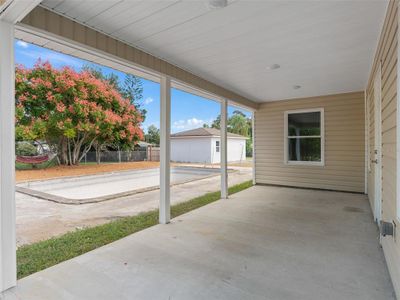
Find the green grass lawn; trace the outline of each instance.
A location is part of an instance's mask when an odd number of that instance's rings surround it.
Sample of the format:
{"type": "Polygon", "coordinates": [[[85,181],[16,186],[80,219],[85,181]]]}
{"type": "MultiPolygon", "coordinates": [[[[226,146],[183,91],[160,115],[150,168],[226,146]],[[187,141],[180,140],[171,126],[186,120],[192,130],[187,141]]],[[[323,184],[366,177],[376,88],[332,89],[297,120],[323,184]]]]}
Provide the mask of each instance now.
{"type": "Polygon", "coordinates": [[[40,169],[44,169],[57,165],[57,163],[55,159],[51,160],[53,161],[43,162],[45,163],[36,164],[34,167],[32,164],[28,164],[17,162],[15,162],[15,166],[16,170],[23,170],[40,169]]]}
{"type": "MultiPolygon", "coordinates": [[[[158,224],[158,210],[149,211],[135,216],[122,218],[118,220],[102,225],[70,232],[58,237],[32,244],[20,247],[17,251],[17,259],[18,279],[19,279],[62,262],[112,242],[139,231],[158,224]]],[[[179,204],[171,206],[171,217],[173,218],[220,199],[220,191],[209,193],[204,195],[179,204]]],[[[229,194],[233,194],[248,188],[253,185],[252,181],[247,181],[229,188],[229,194]]]]}

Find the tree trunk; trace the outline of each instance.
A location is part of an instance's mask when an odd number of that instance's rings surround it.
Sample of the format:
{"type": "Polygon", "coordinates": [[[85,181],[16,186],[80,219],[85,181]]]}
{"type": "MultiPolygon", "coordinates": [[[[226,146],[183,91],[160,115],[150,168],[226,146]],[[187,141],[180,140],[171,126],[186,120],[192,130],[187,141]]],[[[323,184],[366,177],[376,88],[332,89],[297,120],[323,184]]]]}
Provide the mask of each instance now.
{"type": "Polygon", "coordinates": [[[99,164],[101,163],[101,145],[97,143],[96,143],[95,147],[96,157],[96,163],[99,164]]]}
{"type": "MultiPolygon", "coordinates": [[[[61,165],[79,165],[80,161],[84,158],[86,154],[91,148],[96,139],[95,138],[90,141],[87,140],[88,136],[82,136],[76,139],[70,139],[63,137],[57,146],[57,159],[61,165]]],[[[96,149],[96,155],[97,153],[97,147],[96,149]]]]}
{"type": "Polygon", "coordinates": [[[58,159],[59,157],[60,164],[64,165],[68,165],[69,161],[68,158],[68,154],[67,143],[66,138],[62,138],[58,145],[58,159]]]}

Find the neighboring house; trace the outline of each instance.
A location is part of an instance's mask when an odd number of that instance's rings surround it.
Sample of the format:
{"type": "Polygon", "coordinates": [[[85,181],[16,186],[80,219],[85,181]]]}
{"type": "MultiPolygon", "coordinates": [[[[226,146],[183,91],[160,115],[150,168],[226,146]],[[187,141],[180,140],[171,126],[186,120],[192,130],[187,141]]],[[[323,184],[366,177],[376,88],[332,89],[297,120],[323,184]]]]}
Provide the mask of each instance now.
{"type": "Polygon", "coordinates": [[[135,146],[135,150],[146,151],[149,146],[153,146],[152,145],[151,143],[148,143],[144,141],[139,141],[135,146]]]}
{"type": "MultiPolygon", "coordinates": [[[[199,128],[180,132],[171,135],[171,160],[177,162],[208,163],[220,163],[220,130],[213,128],[199,128]]],[[[229,162],[241,161],[246,159],[246,141],[248,138],[243,136],[231,133],[228,133],[227,154],[228,163],[229,162]]]]}

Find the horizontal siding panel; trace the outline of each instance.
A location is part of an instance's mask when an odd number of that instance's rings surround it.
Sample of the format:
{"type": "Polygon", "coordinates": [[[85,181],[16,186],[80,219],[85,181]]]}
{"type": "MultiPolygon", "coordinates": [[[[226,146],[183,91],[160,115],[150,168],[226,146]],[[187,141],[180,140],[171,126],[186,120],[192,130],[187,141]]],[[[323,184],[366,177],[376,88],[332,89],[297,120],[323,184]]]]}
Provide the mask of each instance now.
{"type": "Polygon", "coordinates": [[[364,96],[362,92],[317,97],[287,101],[279,101],[262,104],[256,114],[255,122],[256,134],[256,182],[263,183],[316,188],[364,192],[365,140],[364,96]],[[325,166],[310,166],[288,165],[284,163],[284,111],[291,110],[324,107],[325,127],[325,166]]]}
{"type": "Polygon", "coordinates": [[[270,180],[260,179],[256,178],[257,183],[266,184],[279,185],[284,185],[296,187],[310,188],[325,189],[331,190],[346,191],[353,192],[357,192],[363,187],[356,185],[341,185],[323,184],[310,182],[306,183],[303,183],[296,181],[285,180],[285,184],[282,184],[282,180],[276,180],[272,179],[270,180]]]}
{"type": "MultiPolygon", "coordinates": [[[[396,111],[396,106],[397,104],[395,100],[396,98],[395,96],[389,103],[387,106],[382,109],[382,119],[384,119],[389,115],[396,111]]],[[[371,131],[373,128],[374,122],[370,122],[371,131]]]]}
{"type": "MultiPolygon", "coordinates": [[[[383,220],[388,221],[397,220],[396,211],[396,182],[397,172],[396,168],[397,162],[396,154],[397,108],[397,70],[398,56],[397,52],[398,42],[397,34],[398,30],[398,6],[397,1],[390,1],[388,9],[374,61],[367,88],[369,95],[373,96],[374,79],[377,73],[380,61],[382,64],[382,72],[381,77],[382,89],[381,98],[382,104],[381,108],[382,118],[382,181],[382,212],[383,220]]],[[[395,288],[397,295],[400,295],[400,274],[396,261],[399,261],[400,253],[400,244],[399,239],[388,238],[384,238],[382,243],[393,284],[395,288]]],[[[375,125],[372,121],[374,116],[374,97],[368,97],[368,104],[370,107],[370,119],[368,131],[370,135],[369,144],[370,149],[375,149],[374,141],[375,125]]],[[[371,206],[374,206],[375,186],[375,176],[374,178],[375,165],[371,165],[371,170],[368,174],[368,193],[371,206]]]]}
{"type": "MultiPolygon", "coordinates": [[[[344,111],[349,111],[349,109],[353,110],[353,108],[356,113],[358,108],[359,110],[361,103],[363,106],[364,102],[364,101],[361,102],[357,101],[360,103],[350,102],[353,100],[349,99],[345,102],[340,102],[330,107],[331,110],[344,111]]],[[[287,105],[282,105],[281,107],[277,107],[270,110],[268,114],[266,114],[267,117],[269,113],[271,115],[274,113],[282,111],[291,110],[292,110],[292,106],[285,104],[287,105]]],[[[317,102],[313,104],[311,103],[308,105],[302,105],[297,108],[298,109],[319,108],[324,103],[317,102]]],[[[260,106],[261,110],[263,106],[268,106],[268,102],[267,104],[261,104],[260,106]]],[[[296,100],[292,100],[290,101],[294,101],[296,100]]]]}
{"type": "MultiPolygon", "coordinates": [[[[397,61],[397,51],[396,53],[397,46],[397,42],[395,39],[394,42],[391,46],[389,51],[385,59],[382,63],[382,73],[385,74],[388,72],[390,72],[391,68],[396,65],[395,62],[396,59],[397,61]]],[[[397,28],[396,31],[394,34],[397,35],[397,28]]]]}
{"type": "Polygon", "coordinates": [[[355,181],[343,180],[336,178],[322,179],[317,177],[313,178],[308,176],[306,177],[291,176],[283,175],[274,175],[274,176],[267,174],[263,174],[262,177],[264,180],[269,181],[271,180],[285,182],[285,180],[293,182],[296,182],[300,184],[312,184],[314,185],[319,184],[321,189],[327,186],[346,186],[350,187],[355,186],[363,186],[364,181],[362,180],[355,181]]]}

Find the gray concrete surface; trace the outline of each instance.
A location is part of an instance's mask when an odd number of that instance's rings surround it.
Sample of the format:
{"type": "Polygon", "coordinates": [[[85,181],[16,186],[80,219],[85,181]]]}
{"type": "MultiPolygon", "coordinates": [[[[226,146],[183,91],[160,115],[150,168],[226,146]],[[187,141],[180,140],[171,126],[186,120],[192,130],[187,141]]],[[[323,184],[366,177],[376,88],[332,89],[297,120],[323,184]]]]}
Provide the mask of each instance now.
{"type": "MultiPolygon", "coordinates": [[[[51,202],[26,195],[20,193],[16,193],[16,220],[17,246],[28,244],[62,234],[82,227],[91,226],[102,224],[122,217],[135,215],[141,212],[147,211],[158,208],[159,202],[159,190],[146,192],[97,203],[90,203],[79,205],[69,205],[51,202]]],[[[186,201],[209,192],[220,190],[220,176],[215,176],[171,187],[171,200],[172,204],[186,201]]],[[[252,179],[251,169],[247,168],[240,168],[236,167],[237,172],[229,173],[229,186],[245,181],[252,179]]]]}
{"type": "MultiPolygon", "coordinates": [[[[25,182],[17,184],[17,187],[21,187],[61,197],[73,199],[85,199],[106,196],[145,188],[154,187],[159,185],[160,175],[159,168],[151,168],[151,169],[120,171],[116,172],[92,175],[59,178],[55,179],[25,182]]],[[[171,183],[173,184],[205,178],[211,176],[219,176],[220,170],[216,168],[182,167],[173,167],[171,170],[171,183]]]]}
{"type": "Polygon", "coordinates": [[[218,201],[172,220],[172,224],[155,226],[53,267],[20,280],[17,288],[7,291],[4,299],[149,299],[311,299],[326,300],[351,299],[374,300],[394,299],[393,290],[378,239],[378,232],[372,218],[368,202],[365,195],[273,187],[257,186],[233,195],[230,199],[218,201]]]}

